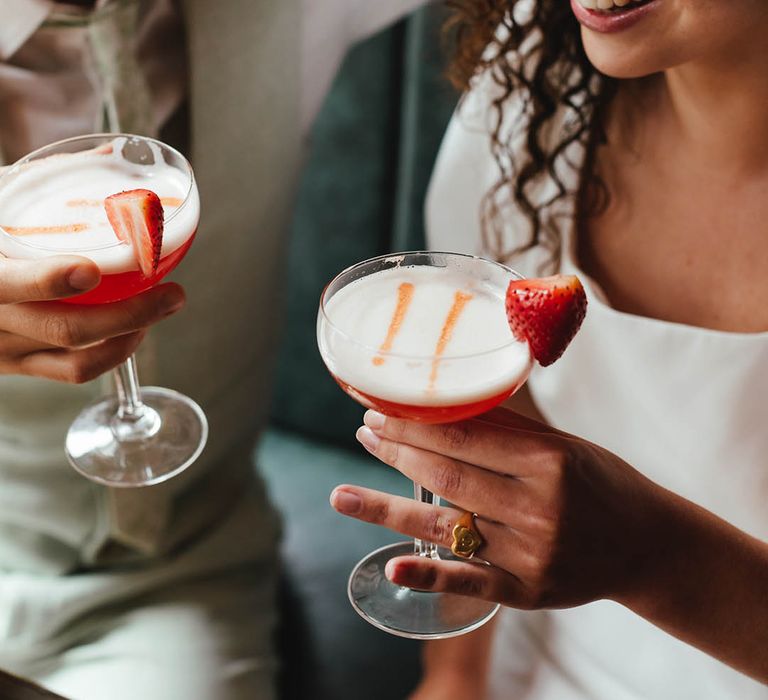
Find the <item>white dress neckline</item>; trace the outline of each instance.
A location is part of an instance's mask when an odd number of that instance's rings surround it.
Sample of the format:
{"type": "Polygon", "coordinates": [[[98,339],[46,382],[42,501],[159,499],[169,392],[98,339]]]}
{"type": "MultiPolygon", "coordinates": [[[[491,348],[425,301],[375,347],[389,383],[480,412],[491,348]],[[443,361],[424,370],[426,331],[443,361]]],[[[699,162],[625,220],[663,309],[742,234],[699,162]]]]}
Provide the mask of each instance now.
{"type": "Polygon", "coordinates": [[[701,334],[715,338],[722,338],[730,341],[763,342],[768,338],[768,331],[745,332],[721,330],[626,312],[619,310],[612,306],[600,284],[580,267],[577,254],[578,236],[574,213],[568,220],[568,224],[563,227],[562,232],[563,241],[561,250],[560,271],[564,274],[573,274],[579,277],[587,293],[591,310],[598,309],[598,312],[614,316],[625,323],[647,324],[650,328],[658,331],[681,334],[701,334]]]}
{"type": "MultiPolygon", "coordinates": [[[[534,402],[550,424],[610,449],[658,484],[698,504],[757,537],[768,540],[768,434],[762,420],[768,412],[768,334],[719,331],[622,312],[612,308],[596,281],[579,268],[576,253],[573,198],[559,201],[548,213],[559,225],[562,243],[557,261],[560,272],[578,274],[590,300],[584,325],[562,358],[550,367],[533,369],[528,384],[534,402]]],[[[603,601],[571,610],[533,613],[503,610],[494,647],[490,700],[661,700],[768,700],[768,688],[666,634],[619,605],[603,601]]],[[[449,126],[435,168],[427,202],[428,245],[435,249],[482,254],[479,210],[483,196],[496,181],[498,170],[490,152],[487,118],[489,94],[477,90],[467,96],[449,126]]],[[[505,249],[524,244],[527,221],[521,210],[506,208],[505,249]]],[[[525,276],[538,276],[546,253],[536,248],[520,256],[512,265],[525,276]]],[[[576,170],[565,184],[575,190],[576,170]]]]}

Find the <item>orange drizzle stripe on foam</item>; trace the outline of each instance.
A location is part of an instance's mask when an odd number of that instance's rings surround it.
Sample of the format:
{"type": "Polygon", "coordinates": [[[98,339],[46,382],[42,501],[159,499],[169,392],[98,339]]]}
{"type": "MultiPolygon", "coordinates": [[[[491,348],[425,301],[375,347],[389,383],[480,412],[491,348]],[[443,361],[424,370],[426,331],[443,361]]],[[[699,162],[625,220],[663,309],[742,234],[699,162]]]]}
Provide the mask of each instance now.
{"type": "MultiPolygon", "coordinates": [[[[379,348],[379,353],[385,353],[389,352],[400,329],[412,300],[414,292],[414,285],[411,283],[401,283],[398,288],[398,298],[396,307],[389,325],[386,338],[379,348]]],[[[379,366],[385,363],[385,359],[378,354],[372,361],[375,366],[379,366]]]]}
{"type": "MultiPolygon", "coordinates": [[[[66,207],[100,207],[104,205],[104,200],[92,199],[74,199],[66,202],[66,207]]],[[[174,197],[161,197],[160,199],[162,206],[173,207],[180,207],[183,202],[182,198],[174,197]]]]}
{"type": "Polygon", "coordinates": [[[85,223],[73,223],[73,224],[50,226],[38,226],[22,227],[2,226],[3,230],[12,235],[19,236],[42,234],[54,234],[77,233],[84,231],[90,228],[89,224],[85,223]]]}
{"type": "Polygon", "coordinates": [[[460,291],[456,291],[454,295],[454,301],[444,323],[435,351],[429,381],[428,391],[433,391],[435,387],[440,359],[452,337],[453,332],[464,309],[469,302],[473,299],[473,295],[460,291]]]}

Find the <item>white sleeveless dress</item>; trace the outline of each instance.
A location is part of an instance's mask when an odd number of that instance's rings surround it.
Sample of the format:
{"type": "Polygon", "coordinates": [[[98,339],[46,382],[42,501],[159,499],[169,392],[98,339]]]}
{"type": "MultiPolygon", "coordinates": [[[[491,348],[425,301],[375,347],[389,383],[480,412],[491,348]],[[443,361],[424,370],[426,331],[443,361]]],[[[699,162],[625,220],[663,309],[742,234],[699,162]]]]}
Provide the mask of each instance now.
{"type": "MultiPolygon", "coordinates": [[[[562,359],[549,368],[534,370],[528,385],[540,411],[553,426],[586,438],[615,452],[652,480],[711,511],[756,537],[768,540],[768,433],[762,423],[768,408],[768,333],[726,333],[622,313],[611,308],[595,282],[579,270],[575,254],[574,194],[548,211],[547,225],[556,226],[564,243],[555,265],[562,272],[579,274],[590,300],[585,324],[562,359]]],[[[494,645],[489,700],[766,700],[768,688],[672,637],[615,603],[602,601],[571,610],[528,613],[503,609],[494,645]]],[[[481,199],[499,175],[490,151],[488,128],[488,91],[478,85],[454,116],[441,149],[426,206],[430,248],[483,253],[478,215],[481,199]]],[[[505,244],[527,241],[527,225],[522,212],[511,207],[506,212],[505,244]]],[[[513,266],[527,276],[539,275],[547,253],[536,249],[516,260],[513,266]]],[[[579,179],[576,172],[560,163],[560,171],[573,194],[579,179]]],[[[509,105],[510,124],[518,131],[522,115],[514,102],[509,105]]],[[[583,149],[573,147],[567,157],[577,164],[583,161],[583,149]]],[[[562,113],[558,128],[569,118],[562,113]]]]}

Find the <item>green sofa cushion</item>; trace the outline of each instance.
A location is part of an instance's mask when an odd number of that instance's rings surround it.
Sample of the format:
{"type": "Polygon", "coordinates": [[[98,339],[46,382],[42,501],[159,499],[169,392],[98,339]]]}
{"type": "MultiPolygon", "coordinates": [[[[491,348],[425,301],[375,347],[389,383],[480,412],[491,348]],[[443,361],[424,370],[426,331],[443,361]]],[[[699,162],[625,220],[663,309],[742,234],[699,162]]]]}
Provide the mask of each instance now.
{"type": "Polygon", "coordinates": [[[338,272],[357,261],[395,250],[418,249],[424,247],[423,201],[436,152],[457,97],[442,75],[443,67],[438,37],[444,11],[431,8],[419,11],[406,21],[356,47],[347,57],[314,128],[310,157],[300,187],[292,229],[288,262],[284,329],[279,355],[272,418],[277,425],[335,442],[352,444],[355,429],[360,425],[362,409],[341,391],[325,370],[317,350],[315,333],[318,302],[323,287],[338,272]]]}

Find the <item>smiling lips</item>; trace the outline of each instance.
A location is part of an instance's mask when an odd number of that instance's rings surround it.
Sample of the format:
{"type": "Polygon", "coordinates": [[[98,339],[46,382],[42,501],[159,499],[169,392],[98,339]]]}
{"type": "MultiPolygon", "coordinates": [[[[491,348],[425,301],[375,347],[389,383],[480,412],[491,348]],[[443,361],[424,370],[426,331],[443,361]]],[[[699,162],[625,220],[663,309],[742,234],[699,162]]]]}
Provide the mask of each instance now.
{"type": "Polygon", "coordinates": [[[625,6],[641,4],[647,0],[576,0],[580,5],[586,9],[602,11],[607,11],[624,8],[625,6]]]}
{"type": "Polygon", "coordinates": [[[602,34],[616,33],[628,29],[638,23],[646,16],[653,13],[660,4],[660,0],[571,0],[571,6],[577,20],[586,28],[602,34]]]}

